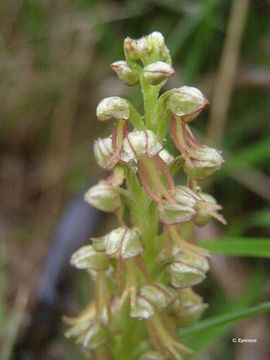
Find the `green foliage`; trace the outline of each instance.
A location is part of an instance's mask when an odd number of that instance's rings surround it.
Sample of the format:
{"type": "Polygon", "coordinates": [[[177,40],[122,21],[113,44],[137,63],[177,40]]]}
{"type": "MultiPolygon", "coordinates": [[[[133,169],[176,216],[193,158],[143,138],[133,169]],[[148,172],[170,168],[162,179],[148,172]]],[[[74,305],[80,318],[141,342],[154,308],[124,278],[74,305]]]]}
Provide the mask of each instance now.
{"type": "Polygon", "coordinates": [[[238,321],[243,320],[266,313],[270,312],[270,302],[266,302],[252,307],[238,309],[234,311],[207,319],[201,321],[187,329],[181,329],[179,332],[181,339],[185,340],[189,340],[190,343],[193,344],[193,350],[199,351],[203,345],[204,347],[206,342],[210,342],[215,338],[216,332],[223,330],[227,327],[232,325],[238,321]],[[193,339],[199,338],[203,335],[205,343],[203,344],[201,343],[196,346],[193,339]]]}
{"type": "Polygon", "coordinates": [[[199,241],[200,246],[204,247],[214,254],[219,254],[233,256],[260,257],[265,258],[270,258],[270,239],[256,238],[250,238],[236,237],[230,236],[232,237],[226,237],[218,239],[204,240],[199,241]]]}

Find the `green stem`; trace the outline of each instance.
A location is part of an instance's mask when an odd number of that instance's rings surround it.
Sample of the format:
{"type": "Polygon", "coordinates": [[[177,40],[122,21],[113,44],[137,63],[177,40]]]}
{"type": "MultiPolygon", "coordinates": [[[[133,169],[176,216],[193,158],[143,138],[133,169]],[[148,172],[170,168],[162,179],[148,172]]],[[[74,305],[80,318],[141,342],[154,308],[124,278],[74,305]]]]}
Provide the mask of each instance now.
{"type": "Polygon", "coordinates": [[[153,86],[146,82],[142,75],[141,74],[140,80],[143,98],[144,101],[145,119],[146,128],[148,129],[155,130],[152,127],[153,119],[152,121],[153,115],[153,113],[156,102],[157,102],[160,89],[160,86],[153,86]]]}
{"type": "Polygon", "coordinates": [[[130,121],[134,127],[134,128],[139,129],[145,129],[145,125],[143,120],[140,114],[139,113],[131,103],[130,104],[130,121]]]}
{"type": "MultiPolygon", "coordinates": [[[[157,238],[158,219],[157,212],[156,204],[150,200],[148,196],[145,192],[139,181],[136,173],[131,169],[126,169],[126,173],[127,187],[130,194],[130,198],[132,199],[130,203],[130,209],[132,217],[132,221],[134,225],[138,227],[142,236],[142,241],[145,248],[143,253],[143,257],[146,264],[149,264],[154,266],[155,262],[154,260],[158,254],[160,250],[161,246],[161,242],[157,238]]],[[[150,273],[151,273],[151,269],[148,269],[150,273]]]]}

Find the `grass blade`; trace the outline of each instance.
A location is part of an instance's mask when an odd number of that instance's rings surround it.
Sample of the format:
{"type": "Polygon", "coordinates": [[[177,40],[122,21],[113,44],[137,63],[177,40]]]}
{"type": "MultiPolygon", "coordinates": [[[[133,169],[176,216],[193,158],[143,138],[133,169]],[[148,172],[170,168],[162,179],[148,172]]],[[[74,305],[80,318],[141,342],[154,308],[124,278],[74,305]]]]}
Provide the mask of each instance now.
{"type": "MultiPolygon", "coordinates": [[[[242,294],[240,298],[236,299],[232,302],[227,302],[220,293],[216,295],[216,302],[218,297],[221,298],[221,303],[220,301],[217,303],[216,310],[211,316],[220,316],[220,314],[226,314],[238,311],[244,308],[244,309],[259,301],[262,297],[265,292],[265,286],[267,277],[263,271],[255,268],[251,278],[246,291],[242,294]]],[[[200,353],[204,350],[210,345],[215,343],[222,338],[226,337],[230,330],[230,326],[220,326],[219,328],[215,327],[212,329],[200,334],[200,336],[191,336],[185,341],[186,345],[190,346],[195,353],[200,353]]],[[[210,308],[213,308],[213,301],[210,308]]]]}
{"type": "Polygon", "coordinates": [[[211,253],[218,254],[234,256],[259,257],[266,258],[270,258],[270,239],[260,238],[226,237],[221,239],[211,240],[202,240],[198,242],[199,246],[208,249],[211,253]]]}
{"type": "Polygon", "coordinates": [[[186,329],[181,329],[179,332],[181,339],[185,339],[191,336],[199,336],[206,331],[210,331],[216,328],[224,327],[232,324],[237,321],[245,319],[259,315],[265,313],[270,312],[270,302],[266,302],[255,306],[240,310],[235,311],[228,314],[218,316],[205,320],[203,320],[192,326],[186,329]]]}

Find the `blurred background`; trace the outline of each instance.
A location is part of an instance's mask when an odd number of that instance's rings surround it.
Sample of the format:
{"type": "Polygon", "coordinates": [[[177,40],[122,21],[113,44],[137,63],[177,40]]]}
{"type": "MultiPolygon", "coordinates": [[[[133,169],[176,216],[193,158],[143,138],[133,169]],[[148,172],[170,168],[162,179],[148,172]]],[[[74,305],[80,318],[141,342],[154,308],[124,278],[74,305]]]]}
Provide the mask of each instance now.
{"type": "MultiPolygon", "coordinates": [[[[61,247],[52,248],[65,226],[59,230],[59,219],[65,222],[77,196],[104,175],[94,161],[91,144],[96,137],[108,134],[110,130],[96,122],[95,111],[98,101],[104,97],[114,95],[127,97],[142,111],[142,103],[139,87],[128,87],[120,83],[108,65],[123,58],[122,44],[125,37],[140,37],[153,31],[162,31],[172,56],[176,75],[167,83],[166,88],[188,85],[199,87],[210,101],[210,106],[193,126],[202,138],[223,150],[226,164],[206,185],[224,207],[223,213],[229,224],[226,228],[211,224],[199,236],[207,238],[225,236],[230,238],[239,237],[268,238],[270,222],[269,122],[270,54],[270,2],[266,0],[249,1],[245,0],[135,0],[0,0],[0,222],[0,334],[1,360],[11,359],[15,348],[23,349],[16,359],[84,359],[77,347],[63,337],[62,315],[77,312],[89,297],[89,279],[81,274],[65,271],[65,278],[61,272],[65,267],[61,247]],[[52,297],[46,310],[40,315],[37,310],[40,299],[40,283],[45,281],[45,287],[59,270],[57,305],[52,297]],[[28,329],[36,315],[46,316],[44,322],[39,318],[37,328],[29,336],[28,329]],[[49,330],[45,327],[35,339],[41,325],[49,319],[49,330]],[[24,350],[28,346],[34,351],[32,357],[24,350]],[[50,262],[48,266],[48,255],[53,253],[50,262]],[[48,276],[48,268],[55,269],[48,276]],[[32,339],[25,340],[25,334],[32,339]]],[[[200,290],[210,307],[204,316],[219,315],[234,303],[250,305],[269,296],[268,261],[251,258],[232,258],[217,256],[212,261],[212,269],[207,282],[200,290]]],[[[197,359],[220,360],[226,359],[265,360],[270,358],[268,351],[269,327],[267,316],[261,316],[238,324],[238,328],[225,331],[213,341],[205,344],[197,359]],[[259,345],[231,346],[232,331],[247,337],[255,333],[260,339],[259,345]]],[[[88,231],[98,233],[98,214],[86,213],[90,223],[88,231]]],[[[80,233],[81,222],[75,217],[73,231],[80,233]]],[[[67,241],[66,246],[76,248],[80,246],[67,241]]],[[[86,240],[83,233],[78,238],[86,240]]]]}

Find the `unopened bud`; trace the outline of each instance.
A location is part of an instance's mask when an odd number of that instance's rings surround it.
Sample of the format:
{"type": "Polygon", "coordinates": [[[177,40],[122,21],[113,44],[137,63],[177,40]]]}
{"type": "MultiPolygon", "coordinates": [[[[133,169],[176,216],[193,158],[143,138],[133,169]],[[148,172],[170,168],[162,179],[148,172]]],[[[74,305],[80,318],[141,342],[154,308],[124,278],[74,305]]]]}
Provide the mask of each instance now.
{"type": "Polygon", "coordinates": [[[180,186],[180,185],[175,187],[175,194],[174,196],[177,203],[182,205],[184,206],[188,206],[192,208],[194,208],[199,200],[200,200],[200,197],[196,194],[189,188],[185,186],[180,186]]]}
{"type": "Polygon", "coordinates": [[[159,353],[155,351],[148,351],[140,357],[139,360],[165,360],[164,356],[159,353]]]}
{"type": "Polygon", "coordinates": [[[140,239],[140,235],[137,229],[133,228],[134,229],[127,229],[126,233],[123,239],[121,247],[121,257],[124,259],[128,259],[134,257],[138,255],[143,251],[143,247],[140,239]]]}
{"type": "Polygon", "coordinates": [[[72,265],[79,269],[89,269],[98,271],[107,269],[109,266],[109,260],[107,256],[105,254],[97,252],[93,249],[92,245],[87,245],[82,247],[73,254],[70,261],[71,265],[72,265]]]}
{"type": "Polygon", "coordinates": [[[151,47],[152,53],[152,55],[151,53],[153,59],[162,61],[169,62],[171,61],[168,48],[166,47],[163,35],[159,32],[155,31],[147,36],[147,42],[149,47],[151,47]]]}
{"type": "Polygon", "coordinates": [[[176,255],[173,263],[169,266],[170,274],[170,281],[173,286],[179,288],[184,288],[193,286],[201,282],[205,277],[205,272],[209,270],[209,265],[207,259],[202,256],[195,254],[187,253],[181,253],[176,255]]]}
{"type": "Polygon", "coordinates": [[[140,239],[140,235],[137,229],[135,228],[130,229],[124,226],[118,228],[113,230],[109,233],[102,237],[98,238],[92,238],[93,246],[96,251],[105,251],[106,254],[110,256],[116,256],[120,255],[124,259],[128,259],[134,257],[138,255],[143,251],[143,247],[140,239]]]}
{"type": "Polygon", "coordinates": [[[139,80],[139,75],[128,66],[126,61],[118,61],[111,64],[111,67],[116,74],[119,79],[125,84],[131,86],[135,85],[139,80]]]}
{"type": "Polygon", "coordinates": [[[124,40],[124,50],[127,61],[134,61],[132,62],[140,61],[144,64],[151,62],[161,61],[170,62],[170,57],[169,52],[164,42],[164,38],[162,34],[158,32],[154,32],[146,36],[144,36],[138,39],[132,39],[128,37],[124,40]]]}
{"type": "Polygon", "coordinates": [[[151,285],[146,285],[142,288],[140,293],[142,297],[155,306],[160,309],[164,308],[174,299],[175,293],[173,289],[169,287],[162,284],[149,284],[151,285]]]}
{"type": "Polygon", "coordinates": [[[144,46],[143,47],[144,38],[136,40],[129,37],[126,37],[124,41],[124,49],[125,55],[127,60],[132,61],[136,61],[140,60],[141,54],[141,50],[144,46]]]}
{"type": "Polygon", "coordinates": [[[143,71],[144,77],[146,81],[152,85],[158,85],[167,79],[174,74],[174,70],[171,65],[168,65],[168,64],[164,62],[159,61],[157,62],[156,62],[146,66],[143,71]]]}
{"type": "Polygon", "coordinates": [[[170,267],[170,281],[171,285],[177,288],[184,288],[192,286],[198,284],[204,280],[205,276],[203,272],[193,267],[189,266],[186,265],[179,262],[174,262],[170,267]]]}
{"type": "Polygon", "coordinates": [[[107,137],[102,139],[100,138],[94,142],[94,154],[97,162],[100,167],[107,170],[111,170],[114,164],[110,164],[110,160],[113,154],[112,141],[111,137],[107,137]]]}
{"type": "Polygon", "coordinates": [[[85,194],[85,201],[94,207],[102,211],[107,212],[113,212],[117,211],[120,207],[121,205],[121,201],[120,196],[116,188],[107,183],[103,181],[101,181],[96,185],[89,189],[85,194]]]}
{"type": "Polygon", "coordinates": [[[131,307],[130,316],[130,317],[135,318],[143,319],[147,319],[153,315],[154,315],[154,310],[152,306],[148,301],[143,298],[139,296],[135,305],[132,309],[131,307]]]}
{"type": "Polygon", "coordinates": [[[221,155],[216,149],[205,146],[198,148],[192,148],[192,157],[187,160],[183,168],[188,177],[195,180],[198,180],[206,178],[220,168],[224,161],[221,155]]]}
{"type": "Polygon", "coordinates": [[[159,209],[159,213],[160,219],[164,224],[171,225],[179,223],[183,223],[192,220],[196,213],[194,209],[192,207],[186,206],[176,203],[172,203],[166,200],[164,200],[159,206],[158,211],[159,209]]]}
{"type": "Polygon", "coordinates": [[[140,156],[145,155],[148,157],[152,157],[160,152],[163,146],[157,141],[157,137],[152,131],[148,130],[134,130],[128,134],[125,138],[123,142],[123,146],[121,154],[121,160],[125,162],[129,162],[132,160],[137,160],[140,156]]]}
{"type": "Polygon", "coordinates": [[[190,122],[196,118],[202,110],[208,103],[208,102],[203,95],[198,89],[193,87],[184,86],[179,88],[172,91],[168,98],[167,104],[169,109],[175,117],[179,117],[186,122],[190,122]]]}
{"type": "Polygon", "coordinates": [[[203,256],[199,255],[195,253],[190,252],[186,253],[187,252],[182,252],[178,254],[177,254],[175,258],[176,260],[186,265],[191,266],[192,266],[197,269],[204,272],[204,273],[208,271],[209,269],[209,264],[207,258],[203,256]]]}
{"type": "Polygon", "coordinates": [[[114,96],[116,97],[108,97],[101,100],[97,107],[96,114],[98,120],[103,121],[108,121],[110,120],[114,121],[123,120],[128,120],[130,115],[129,108],[129,102],[125,99],[118,97],[114,96]]]}

